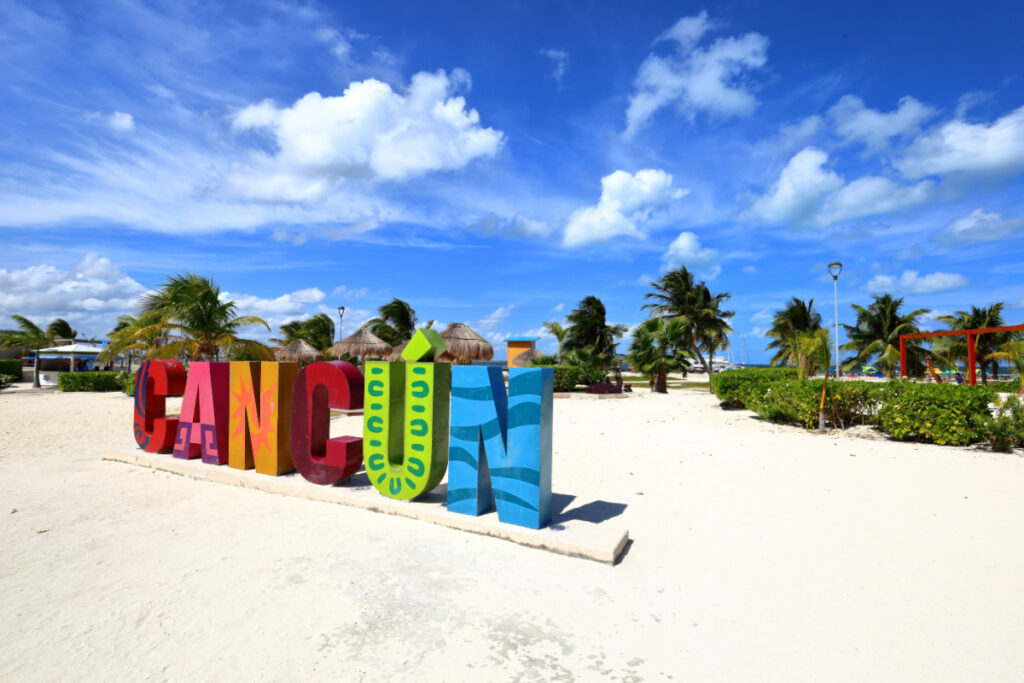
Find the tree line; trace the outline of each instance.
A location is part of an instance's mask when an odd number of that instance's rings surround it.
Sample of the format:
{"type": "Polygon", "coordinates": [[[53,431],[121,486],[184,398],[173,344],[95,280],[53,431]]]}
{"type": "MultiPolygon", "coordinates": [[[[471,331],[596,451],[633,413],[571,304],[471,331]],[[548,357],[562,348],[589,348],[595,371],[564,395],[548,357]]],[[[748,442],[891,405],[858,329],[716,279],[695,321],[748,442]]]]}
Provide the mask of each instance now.
{"type": "MultiPolygon", "coordinates": [[[[904,310],[904,299],[888,294],[876,295],[868,306],[852,305],[856,316],[854,325],[842,324],[849,341],[839,348],[852,354],[839,363],[842,370],[849,371],[866,364],[871,364],[888,377],[894,377],[900,361],[900,336],[921,333],[920,320],[931,311],[927,309],[904,310]]],[[[816,364],[802,352],[809,338],[815,336],[827,339],[828,331],[822,328],[822,317],[814,308],[813,298],[806,302],[794,296],[786,306],[775,312],[767,335],[771,340],[766,349],[773,352],[770,365],[798,367],[802,374],[812,374],[826,365],[816,364]]],[[[907,373],[911,376],[923,375],[929,361],[939,367],[955,370],[968,359],[967,336],[948,336],[925,339],[906,339],[907,373]]],[[[974,336],[975,350],[983,383],[987,383],[989,370],[997,371],[999,360],[1014,364],[1018,373],[1024,373],[1024,335],[1010,331],[974,336]]],[[[949,330],[955,331],[1006,326],[1003,314],[1005,303],[1000,302],[987,306],[976,306],[935,318],[949,330]]]]}
{"type": "MultiPolygon", "coordinates": [[[[618,341],[628,332],[626,326],[609,324],[604,303],[597,296],[585,296],[562,322],[544,322],[544,328],[558,341],[557,355],[538,362],[570,364],[603,372],[618,371],[624,361],[651,378],[654,390],[665,392],[667,374],[699,365],[711,376],[715,354],[728,348],[734,311],[723,309],[732,294],[714,291],[682,266],[653,281],[644,306],[650,317],[635,327],[626,355],[617,353],[618,341]]],[[[269,345],[239,335],[242,328],[259,325],[270,331],[269,323],[256,316],[238,316],[236,303],[225,298],[213,280],[191,273],[168,277],[160,287],[143,297],[135,315],[120,315],[100,362],[122,355],[130,359],[184,358],[190,360],[273,360],[273,351],[269,345]]],[[[849,341],[840,347],[851,354],[839,364],[845,372],[869,362],[890,378],[899,364],[899,335],[920,333],[920,321],[930,310],[904,311],[904,300],[885,293],[874,297],[867,307],[854,304],[855,324],[844,326],[849,341]]],[[[831,340],[812,299],[805,301],[795,297],[774,314],[767,335],[772,365],[796,367],[802,377],[831,366],[831,340]]],[[[919,377],[929,361],[940,367],[954,368],[968,358],[965,336],[906,340],[908,373],[919,377]]],[[[376,316],[362,325],[394,348],[411,339],[419,324],[414,308],[396,297],[379,308],[376,316]]],[[[974,337],[983,383],[1000,360],[1008,361],[1024,372],[1024,336],[1018,333],[995,333],[974,337]]],[[[43,329],[24,316],[15,316],[18,329],[0,337],[0,346],[39,349],[52,345],[56,339],[74,339],[78,332],[59,317],[43,329]]],[[[301,339],[328,356],[336,330],[331,316],[320,312],[304,320],[292,320],[279,326],[280,336],[269,340],[282,346],[301,339]]],[[[1004,302],[985,307],[975,307],[938,318],[950,331],[1003,326],[1004,302]]]]}

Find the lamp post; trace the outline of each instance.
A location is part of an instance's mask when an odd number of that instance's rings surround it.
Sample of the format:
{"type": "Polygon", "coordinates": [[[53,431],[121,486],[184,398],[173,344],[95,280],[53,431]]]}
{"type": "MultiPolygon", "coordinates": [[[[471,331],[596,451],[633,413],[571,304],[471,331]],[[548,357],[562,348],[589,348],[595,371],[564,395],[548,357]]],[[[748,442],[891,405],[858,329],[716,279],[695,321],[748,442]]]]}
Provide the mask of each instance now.
{"type": "Polygon", "coordinates": [[[836,365],[835,376],[838,381],[839,377],[839,370],[838,321],[838,295],[837,284],[838,278],[842,270],[842,262],[835,261],[828,265],[828,270],[834,281],[834,293],[835,315],[834,324],[835,344],[835,363],[836,365]]]}
{"type": "Polygon", "coordinates": [[[342,331],[343,317],[346,307],[344,306],[338,306],[339,320],[339,334],[338,339],[340,342],[343,338],[342,331]]]}

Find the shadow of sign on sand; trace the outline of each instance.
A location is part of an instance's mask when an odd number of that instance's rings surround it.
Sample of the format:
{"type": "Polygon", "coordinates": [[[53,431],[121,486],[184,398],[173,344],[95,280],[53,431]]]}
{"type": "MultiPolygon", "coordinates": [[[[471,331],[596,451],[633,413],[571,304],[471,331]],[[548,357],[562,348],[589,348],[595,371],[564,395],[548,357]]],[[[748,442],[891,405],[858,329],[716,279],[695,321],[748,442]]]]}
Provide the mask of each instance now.
{"type": "MultiPolygon", "coordinates": [[[[555,525],[562,524],[568,521],[575,520],[596,524],[602,523],[619,516],[626,510],[628,504],[597,500],[591,501],[567,510],[577,497],[570,494],[552,493],[552,529],[559,530],[555,525]]],[[[346,480],[337,483],[333,486],[359,491],[373,488],[363,468],[346,480]]],[[[433,489],[417,498],[417,502],[433,503],[446,506],[447,496],[447,482],[443,482],[433,489]]],[[[491,508],[485,515],[495,514],[493,496],[491,508]]]]}

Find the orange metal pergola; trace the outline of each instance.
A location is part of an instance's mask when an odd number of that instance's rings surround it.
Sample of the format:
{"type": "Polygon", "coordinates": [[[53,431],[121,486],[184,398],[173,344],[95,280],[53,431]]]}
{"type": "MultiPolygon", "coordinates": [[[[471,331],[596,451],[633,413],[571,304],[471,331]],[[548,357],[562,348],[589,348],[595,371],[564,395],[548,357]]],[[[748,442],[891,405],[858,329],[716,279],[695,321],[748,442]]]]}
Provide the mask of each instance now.
{"type": "Polygon", "coordinates": [[[975,336],[982,334],[1005,332],[1024,331],[1024,325],[1017,325],[1013,326],[1007,326],[961,330],[952,330],[900,335],[900,359],[901,377],[908,377],[906,358],[906,339],[950,336],[966,336],[968,356],[967,362],[968,382],[972,386],[976,385],[975,352],[975,336]]]}

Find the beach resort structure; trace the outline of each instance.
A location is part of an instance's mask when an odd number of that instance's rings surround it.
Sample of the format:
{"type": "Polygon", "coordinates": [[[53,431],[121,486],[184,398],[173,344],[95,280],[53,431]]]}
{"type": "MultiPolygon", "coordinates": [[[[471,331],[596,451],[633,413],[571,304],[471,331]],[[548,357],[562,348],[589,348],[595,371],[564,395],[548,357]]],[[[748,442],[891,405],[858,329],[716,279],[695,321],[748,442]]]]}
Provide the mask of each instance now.
{"type": "Polygon", "coordinates": [[[516,337],[510,337],[506,340],[507,346],[507,364],[511,367],[515,358],[521,354],[534,350],[538,337],[518,336],[516,337]]]}

